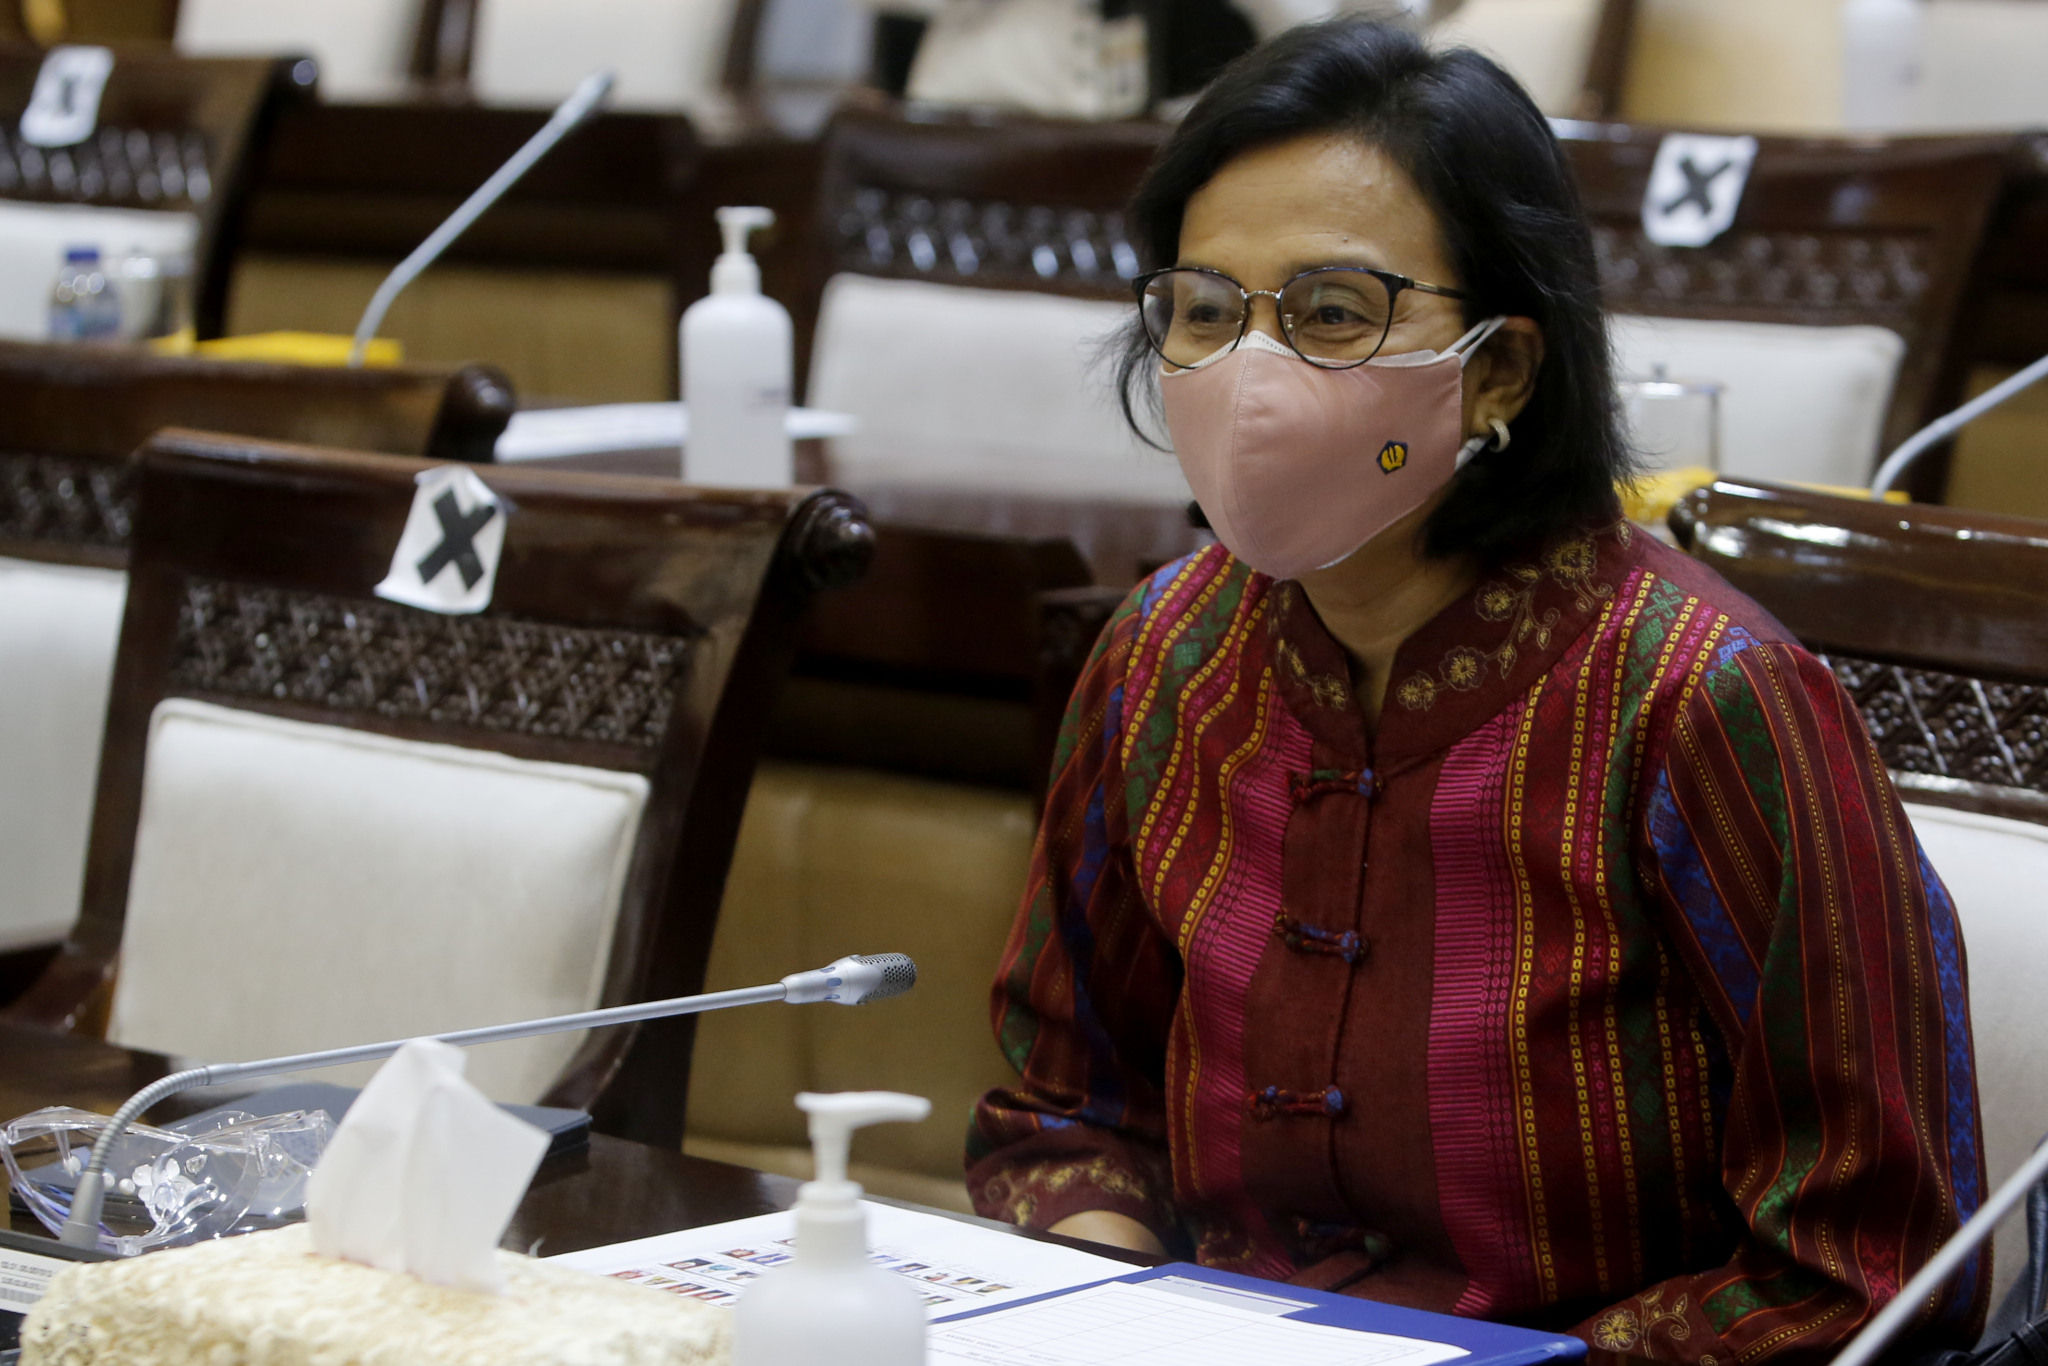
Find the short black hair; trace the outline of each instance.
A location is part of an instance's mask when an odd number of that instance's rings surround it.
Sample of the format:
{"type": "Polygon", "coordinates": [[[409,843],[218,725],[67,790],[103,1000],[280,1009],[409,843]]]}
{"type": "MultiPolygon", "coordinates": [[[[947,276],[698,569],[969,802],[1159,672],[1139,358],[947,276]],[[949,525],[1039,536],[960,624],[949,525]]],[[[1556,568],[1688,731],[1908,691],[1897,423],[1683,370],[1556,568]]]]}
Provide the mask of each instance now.
{"type": "MultiPolygon", "coordinates": [[[[1349,133],[1380,148],[1405,170],[1433,209],[1465,293],[1466,324],[1499,314],[1532,318],[1542,329],[1546,352],[1529,402],[1511,425],[1512,447],[1473,458],[1423,530],[1423,551],[1431,556],[1472,555],[1489,564],[1526,556],[1560,533],[1613,520],[1619,515],[1615,484],[1635,474],[1635,461],[1621,432],[1595,251],[1572,173],[1548,122],[1517,83],[1495,63],[1468,48],[1434,51],[1405,28],[1369,17],[1349,16],[1290,29],[1226,66],[1165,143],[1133,196],[1128,216],[1144,270],[1175,263],[1186,204],[1228,161],[1250,150],[1315,134],[1349,133]]],[[[1115,345],[1117,383],[1125,417],[1143,437],[1138,408],[1158,414],[1157,366],[1135,321],[1115,345]]]]}

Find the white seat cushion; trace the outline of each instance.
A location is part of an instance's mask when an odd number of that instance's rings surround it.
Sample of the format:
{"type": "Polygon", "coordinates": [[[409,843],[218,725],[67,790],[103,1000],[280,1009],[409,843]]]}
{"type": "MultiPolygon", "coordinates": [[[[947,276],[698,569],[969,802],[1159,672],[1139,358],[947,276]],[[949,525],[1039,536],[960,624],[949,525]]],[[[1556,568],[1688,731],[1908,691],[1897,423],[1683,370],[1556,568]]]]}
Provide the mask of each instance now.
{"type": "MultiPolygon", "coordinates": [[[[119,977],[108,1035],[116,1041],[207,1060],[234,1061],[563,1013],[594,1006],[602,987],[619,899],[648,786],[640,776],[415,742],[170,698],[152,716],[119,977]]],[[[495,1100],[534,1101],[558,1075],[581,1036],[561,1035],[476,1049],[467,1074],[495,1100]]],[[[323,1079],[359,1082],[375,1067],[323,1071],[323,1079]]]]}
{"type": "Polygon", "coordinates": [[[422,7],[418,0],[351,0],[344,6],[325,0],[180,0],[174,41],[177,51],[190,56],[309,55],[317,61],[320,95],[329,101],[387,94],[405,85],[422,7]]]}
{"type": "Polygon", "coordinates": [[[1916,127],[1923,130],[2016,129],[2048,125],[2048,85],[2040,77],[2048,67],[2048,12],[2035,0],[1943,0],[1925,7],[1926,41],[1916,127]]]}
{"type": "Polygon", "coordinates": [[[1603,5],[1602,0],[1468,0],[1429,32],[1432,47],[1471,46],[1490,56],[1515,77],[1545,114],[1567,117],[1577,113],[1603,5]]]}
{"type": "Polygon", "coordinates": [[[192,256],[197,238],[197,218],[190,213],[0,201],[0,339],[39,341],[49,338],[49,296],[69,248],[89,246],[98,248],[107,263],[132,250],[162,259],[192,256]]]}
{"type": "MultiPolygon", "coordinates": [[[[1954,900],[1964,935],[1988,1179],[1992,1188],[2015,1172],[2048,1130],[2048,1017],[2041,1011],[2041,964],[2048,959],[2048,918],[2042,914],[2041,888],[2048,885],[2048,826],[1910,802],[1907,808],[1924,850],[1954,900]]],[[[2024,1209],[2009,1215],[1997,1231],[1993,1304],[1999,1303],[2024,1261],[2024,1209]]]]}
{"type": "Polygon", "coordinates": [[[482,0],[478,7],[470,83],[481,98],[500,103],[551,105],[563,99],[589,74],[602,68],[615,71],[614,104],[621,107],[695,108],[717,100],[736,3],[732,0],[589,0],[567,5],[558,0],[482,0]]]}
{"type": "Polygon", "coordinates": [[[1130,305],[1021,291],[982,289],[845,274],[832,278],[823,296],[812,357],[809,406],[854,415],[859,429],[834,443],[836,466],[850,484],[895,482],[1181,505],[1191,498],[1174,457],[1140,444],[1124,425],[1100,351],[1133,314],[1130,305]]]}
{"type": "Polygon", "coordinates": [[[71,927],[78,912],[107,699],[125,598],[126,574],[118,570],[0,559],[0,870],[0,952],[59,941],[71,927]]]}
{"type": "Polygon", "coordinates": [[[1874,326],[1814,327],[1785,324],[1620,315],[1610,319],[1618,378],[1649,379],[1660,364],[1671,381],[1712,381],[1721,384],[1720,463],[1723,473],[1756,479],[1859,487],[1867,484],[1876,464],[1888,402],[1905,344],[1896,333],[1874,326]]]}

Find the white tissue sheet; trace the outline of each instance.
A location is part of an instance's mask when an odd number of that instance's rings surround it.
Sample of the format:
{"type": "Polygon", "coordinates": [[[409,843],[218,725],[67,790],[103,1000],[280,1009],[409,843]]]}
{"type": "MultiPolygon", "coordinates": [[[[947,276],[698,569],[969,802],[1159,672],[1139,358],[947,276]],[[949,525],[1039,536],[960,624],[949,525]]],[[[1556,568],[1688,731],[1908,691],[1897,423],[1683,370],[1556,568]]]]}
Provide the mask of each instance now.
{"type": "Polygon", "coordinates": [[[378,1071],[348,1111],[308,1182],[307,1221],[316,1251],[447,1286],[494,1293],[502,1290],[502,1274],[494,1252],[549,1143],[545,1131],[503,1112],[462,1076],[465,1054],[453,1045],[422,1039],[408,1042],[378,1071]]]}

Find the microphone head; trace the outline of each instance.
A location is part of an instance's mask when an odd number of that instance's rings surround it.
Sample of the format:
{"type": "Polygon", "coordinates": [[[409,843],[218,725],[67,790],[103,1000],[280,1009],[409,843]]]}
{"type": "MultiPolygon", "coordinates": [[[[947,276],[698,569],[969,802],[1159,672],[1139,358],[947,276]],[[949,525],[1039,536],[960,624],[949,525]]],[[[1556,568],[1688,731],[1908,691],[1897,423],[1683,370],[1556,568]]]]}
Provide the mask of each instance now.
{"type": "Polygon", "coordinates": [[[822,969],[792,974],[782,979],[786,1002],[794,1003],[830,1002],[851,1005],[902,994],[915,985],[917,977],[915,965],[906,954],[845,955],[822,969]]]}
{"type": "Polygon", "coordinates": [[[912,958],[898,952],[874,955],[853,955],[856,960],[879,971],[880,981],[860,997],[859,1003],[893,997],[909,991],[917,983],[917,970],[912,958]]]}

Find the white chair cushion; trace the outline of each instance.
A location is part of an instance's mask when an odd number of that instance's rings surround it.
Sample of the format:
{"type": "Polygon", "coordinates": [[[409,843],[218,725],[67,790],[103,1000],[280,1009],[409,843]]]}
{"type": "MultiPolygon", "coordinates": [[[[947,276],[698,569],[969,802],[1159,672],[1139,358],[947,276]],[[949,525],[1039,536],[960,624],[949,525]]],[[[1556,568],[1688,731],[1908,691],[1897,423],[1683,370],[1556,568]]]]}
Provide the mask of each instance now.
{"type": "Polygon", "coordinates": [[[1877,460],[1887,404],[1905,344],[1896,333],[1874,326],[1814,327],[1786,324],[1619,315],[1610,319],[1619,378],[1650,378],[1659,364],[1673,381],[1712,381],[1721,384],[1720,453],[1723,473],[1750,478],[1842,486],[1866,486],[1877,460]]]}
{"type": "Polygon", "coordinates": [[[78,912],[107,699],[125,598],[126,574],[118,570],[0,559],[0,870],[0,952],[59,941],[71,927],[78,912]]]}
{"type": "Polygon", "coordinates": [[[478,7],[470,83],[481,98],[500,103],[555,105],[593,71],[608,68],[616,73],[613,104],[623,107],[693,108],[717,100],[735,5],[734,0],[588,0],[572,5],[557,0],[483,0],[478,7]]]}
{"type": "Polygon", "coordinates": [[[198,219],[190,213],[0,201],[0,338],[37,341],[48,339],[50,294],[69,248],[95,246],[108,263],[133,249],[160,259],[182,256],[189,259],[197,241],[198,219]]]}
{"type": "Polygon", "coordinates": [[[174,43],[177,51],[190,56],[309,55],[318,63],[320,96],[331,101],[387,94],[405,85],[421,9],[420,0],[351,0],[344,6],[325,0],[182,0],[178,7],[174,43]]]}
{"type": "Polygon", "coordinates": [[[1100,351],[1132,314],[1130,305],[1021,291],[993,290],[842,274],[831,279],[823,296],[812,357],[809,406],[854,415],[859,429],[834,443],[835,460],[849,483],[895,482],[1181,505],[1191,497],[1173,456],[1139,444],[1123,423],[1100,351]]]}
{"type": "Polygon", "coordinates": [[[2048,89],[2040,75],[2048,66],[2048,12],[2035,0],[1943,0],[1925,6],[1925,49],[1916,127],[1927,130],[2016,129],[2048,124],[2048,89]]]}
{"type": "Polygon", "coordinates": [[[1555,116],[1573,116],[1584,85],[1603,4],[1598,0],[1468,0],[1429,32],[1432,47],[1470,46],[1488,55],[1514,76],[1544,113],[1555,116]]]}
{"type": "MultiPolygon", "coordinates": [[[[381,736],[170,698],[152,716],[122,955],[109,1038],[204,1060],[234,1061],[588,1009],[598,1001],[625,874],[648,788],[641,776],[381,736]]],[[[475,1050],[467,1074],[495,1100],[534,1101],[558,1075],[581,1036],[560,1035],[475,1050]]],[[[328,1080],[366,1079],[373,1065],[322,1072],[328,1080]]]]}
{"type": "MultiPolygon", "coordinates": [[[[1992,1188],[2015,1172],[2048,1130],[2048,1021],[2041,1009],[2041,965],[2048,960],[2048,917],[2044,917],[2040,890],[2048,884],[2048,825],[1908,802],[1908,811],[1924,851],[1954,900],[1964,934],[1988,1180],[1992,1188]]],[[[2007,1217],[1996,1234],[1993,1304],[1999,1303],[2024,1262],[2024,1210],[2007,1217]]]]}

